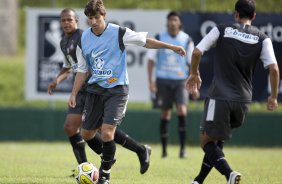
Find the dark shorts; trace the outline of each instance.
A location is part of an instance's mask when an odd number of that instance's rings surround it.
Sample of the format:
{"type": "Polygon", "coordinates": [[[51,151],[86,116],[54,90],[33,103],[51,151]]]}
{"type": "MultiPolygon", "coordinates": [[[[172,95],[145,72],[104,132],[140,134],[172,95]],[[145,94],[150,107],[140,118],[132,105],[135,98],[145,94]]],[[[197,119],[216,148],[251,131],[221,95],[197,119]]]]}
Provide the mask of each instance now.
{"type": "Polygon", "coordinates": [[[79,92],[76,97],[76,106],[74,108],[70,107],[68,108],[68,112],[66,113],[71,114],[82,114],[84,108],[86,95],[86,91],[79,91],[79,92]]]}
{"type": "Polygon", "coordinates": [[[125,115],[128,98],[127,89],[123,89],[126,87],[124,86],[116,86],[116,87],[108,89],[107,89],[102,93],[87,93],[85,105],[83,113],[82,122],[82,128],[86,129],[87,130],[94,130],[100,128],[103,123],[105,123],[113,125],[119,125],[122,121],[125,115]]]}
{"type": "Polygon", "coordinates": [[[188,101],[188,94],[186,89],[185,88],[185,80],[170,80],[162,79],[158,79],[156,80],[157,90],[156,97],[157,105],[162,109],[166,109],[164,110],[170,109],[172,108],[174,103],[177,105],[181,105],[185,104],[186,105],[188,101]]]}
{"type": "Polygon", "coordinates": [[[248,103],[220,100],[216,100],[207,98],[205,102],[204,112],[203,115],[201,124],[200,129],[202,132],[206,132],[208,136],[214,139],[219,140],[226,140],[231,138],[232,134],[231,130],[234,128],[240,127],[244,121],[246,115],[248,111],[248,103]]]}

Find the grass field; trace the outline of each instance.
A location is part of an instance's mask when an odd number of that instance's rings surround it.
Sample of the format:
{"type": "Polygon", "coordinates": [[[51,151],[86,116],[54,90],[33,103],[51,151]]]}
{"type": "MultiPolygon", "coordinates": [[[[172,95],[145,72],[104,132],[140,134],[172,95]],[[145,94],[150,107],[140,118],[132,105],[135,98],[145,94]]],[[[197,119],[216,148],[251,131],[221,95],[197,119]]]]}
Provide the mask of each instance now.
{"type": "MultiPolygon", "coordinates": [[[[19,143],[11,142],[0,142],[0,184],[7,184],[72,184],[76,183],[74,179],[68,176],[71,174],[71,170],[77,166],[70,145],[66,142],[23,142],[19,143]]],[[[143,175],[139,174],[139,162],[135,154],[118,146],[116,155],[117,161],[112,170],[112,184],[189,184],[193,178],[197,173],[199,169],[203,154],[201,150],[197,147],[188,147],[188,157],[184,160],[178,158],[178,146],[169,145],[169,157],[166,159],[160,159],[160,145],[152,145],[151,167],[147,173],[143,175]]],[[[239,170],[242,174],[242,184],[281,184],[282,178],[282,148],[249,148],[227,147],[225,151],[227,157],[234,170],[239,170]]],[[[206,183],[211,184],[226,184],[224,177],[214,170],[213,170],[207,178],[206,183]]],[[[87,146],[88,160],[92,162],[96,165],[99,165],[99,157],[92,153],[87,146]]]]}

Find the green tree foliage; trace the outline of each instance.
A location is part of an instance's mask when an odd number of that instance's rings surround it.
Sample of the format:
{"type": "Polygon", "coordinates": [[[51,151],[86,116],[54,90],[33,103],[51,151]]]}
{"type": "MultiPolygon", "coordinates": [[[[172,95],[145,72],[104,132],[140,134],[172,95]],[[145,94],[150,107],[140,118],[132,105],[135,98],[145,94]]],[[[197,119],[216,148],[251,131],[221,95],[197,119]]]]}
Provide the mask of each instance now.
{"type": "MultiPolygon", "coordinates": [[[[203,11],[220,12],[233,11],[236,0],[173,0],[175,1],[169,0],[104,0],[104,4],[105,4],[107,8],[119,8],[126,9],[130,8],[151,9],[172,9],[184,11],[203,11]]],[[[88,0],[19,0],[21,8],[26,6],[33,7],[56,7],[60,8],[66,6],[80,8],[84,7],[87,1],[88,0]]],[[[258,12],[282,12],[282,0],[256,0],[257,4],[257,8],[258,12]]]]}

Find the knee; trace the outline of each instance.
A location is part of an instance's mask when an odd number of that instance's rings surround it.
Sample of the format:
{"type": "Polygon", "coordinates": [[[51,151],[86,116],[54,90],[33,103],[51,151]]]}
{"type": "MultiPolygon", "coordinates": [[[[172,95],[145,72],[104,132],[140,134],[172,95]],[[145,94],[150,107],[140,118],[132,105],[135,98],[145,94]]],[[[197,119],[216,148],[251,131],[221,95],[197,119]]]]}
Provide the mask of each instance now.
{"type": "Polygon", "coordinates": [[[103,142],[107,142],[113,140],[114,140],[114,135],[115,129],[113,128],[102,128],[101,131],[101,140],[102,138],[103,142]]]}
{"type": "Polygon", "coordinates": [[[92,139],[95,135],[92,134],[94,133],[87,131],[81,131],[81,135],[84,140],[87,141],[92,139]]]}
{"type": "Polygon", "coordinates": [[[200,146],[203,150],[206,143],[201,141],[200,142],[200,146]]]}
{"type": "Polygon", "coordinates": [[[63,128],[64,128],[65,133],[70,136],[75,134],[79,132],[79,129],[74,126],[73,126],[71,122],[66,121],[63,128]]]}
{"type": "Polygon", "coordinates": [[[101,137],[103,141],[103,142],[107,142],[113,140],[114,139],[114,135],[113,132],[109,131],[102,131],[101,133],[101,137]]]}
{"type": "Polygon", "coordinates": [[[162,119],[169,120],[171,119],[171,114],[170,110],[162,110],[161,117],[162,119]]]}
{"type": "Polygon", "coordinates": [[[202,132],[200,135],[200,145],[203,150],[205,146],[207,143],[214,142],[212,143],[216,144],[217,140],[215,140],[209,137],[206,132],[202,132]]]}
{"type": "Polygon", "coordinates": [[[177,105],[177,115],[180,116],[186,116],[187,114],[187,109],[186,105],[177,105]]]}

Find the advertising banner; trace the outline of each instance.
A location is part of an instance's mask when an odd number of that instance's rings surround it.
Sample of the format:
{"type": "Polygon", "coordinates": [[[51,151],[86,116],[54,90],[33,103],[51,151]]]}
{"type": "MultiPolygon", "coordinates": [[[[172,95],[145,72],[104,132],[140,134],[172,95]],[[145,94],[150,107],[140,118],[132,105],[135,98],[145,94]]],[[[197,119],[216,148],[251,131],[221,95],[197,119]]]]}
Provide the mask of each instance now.
{"type": "MultiPolygon", "coordinates": [[[[63,33],[60,27],[59,17],[61,9],[27,9],[27,21],[26,28],[27,32],[26,39],[27,46],[26,50],[26,80],[25,95],[27,99],[65,100],[68,99],[72,86],[74,78],[72,75],[66,80],[61,83],[57,86],[53,96],[49,96],[47,93],[48,84],[58,75],[63,66],[64,56],[61,51],[60,46],[60,42],[63,33]]],[[[166,16],[168,11],[164,10],[160,11],[150,10],[107,10],[106,21],[114,23],[131,29],[138,32],[148,32],[149,37],[154,37],[158,32],[166,29],[166,16]]],[[[127,54],[128,71],[130,84],[130,101],[147,102],[150,100],[150,94],[148,89],[146,63],[145,57],[147,48],[130,46],[126,48],[127,54]]],[[[84,29],[88,27],[86,17],[83,13],[83,10],[76,10],[79,18],[79,28],[84,29]]]]}
{"type": "MultiPolygon", "coordinates": [[[[52,82],[62,68],[64,57],[60,49],[59,43],[63,33],[60,27],[59,17],[61,9],[42,9],[28,8],[26,16],[26,76],[25,95],[26,99],[60,100],[64,100],[68,99],[74,79],[73,74],[65,81],[58,85],[53,96],[47,94],[48,83],[52,82]]],[[[166,30],[166,17],[169,10],[107,10],[107,14],[106,21],[115,23],[125,27],[128,27],[135,31],[145,31],[149,33],[149,37],[154,37],[158,32],[166,30]]],[[[130,84],[130,101],[139,102],[150,102],[150,95],[148,87],[147,70],[147,62],[145,58],[147,48],[130,46],[126,48],[127,54],[128,71],[130,84]]],[[[182,12],[181,15],[183,30],[191,36],[196,46],[215,24],[233,22],[233,15],[228,13],[198,13],[182,12]]],[[[256,18],[253,24],[268,35],[272,39],[275,53],[281,71],[282,65],[282,14],[265,14],[258,13],[256,18]]],[[[269,84],[267,76],[267,70],[264,69],[261,62],[258,63],[254,77],[254,84],[253,97],[254,101],[265,101],[269,93],[269,84]]],[[[205,97],[213,75],[213,49],[206,52],[201,61],[201,75],[203,82],[201,90],[201,98],[205,97]]],[[[82,9],[77,10],[79,21],[79,28],[84,29],[88,27],[86,18],[82,9]]],[[[280,90],[279,101],[281,101],[282,85],[280,85],[280,90]]]]}

